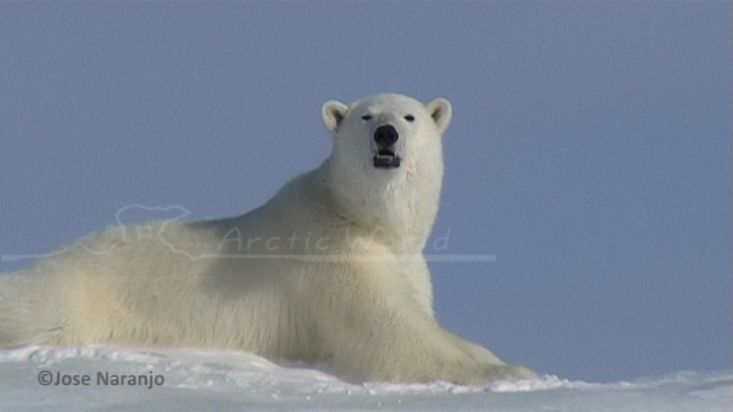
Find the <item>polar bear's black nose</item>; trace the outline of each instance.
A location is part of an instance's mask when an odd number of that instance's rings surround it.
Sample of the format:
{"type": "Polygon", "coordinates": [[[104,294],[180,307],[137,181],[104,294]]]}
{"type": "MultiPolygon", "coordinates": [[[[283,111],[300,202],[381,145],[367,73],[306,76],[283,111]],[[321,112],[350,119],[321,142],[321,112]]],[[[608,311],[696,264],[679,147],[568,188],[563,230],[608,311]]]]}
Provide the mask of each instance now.
{"type": "Polygon", "coordinates": [[[373,138],[376,143],[381,146],[390,146],[394,145],[397,141],[399,137],[397,130],[393,126],[389,125],[385,125],[377,128],[374,133],[373,138]]]}

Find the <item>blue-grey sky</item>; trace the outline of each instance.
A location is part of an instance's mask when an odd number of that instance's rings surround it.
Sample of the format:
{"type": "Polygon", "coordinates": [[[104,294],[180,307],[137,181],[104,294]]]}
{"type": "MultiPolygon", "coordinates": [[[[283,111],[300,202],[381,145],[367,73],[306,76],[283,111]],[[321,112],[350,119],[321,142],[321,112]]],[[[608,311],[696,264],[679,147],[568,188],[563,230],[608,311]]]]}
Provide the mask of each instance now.
{"type": "MultiPolygon", "coordinates": [[[[731,368],[731,4],[726,2],[622,3],[355,3],[305,3],[148,3],[0,4],[0,254],[42,253],[115,221],[115,212],[124,205],[185,206],[197,218],[239,215],[267,200],[288,178],[315,166],[329,153],[331,141],[319,115],[322,102],[333,98],[347,101],[382,91],[403,92],[425,101],[441,95],[453,101],[454,117],[444,141],[446,169],[441,209],[433,236],[451,235],[446,254],[496,254],[496,263],[432,263],[438,317],[445,326],[491,347],[501,358],[574,379],[609,380],[686,369],[731,368]]],[[[15,270],[31,262],[2,262],[1,270],[15,270]]]]}

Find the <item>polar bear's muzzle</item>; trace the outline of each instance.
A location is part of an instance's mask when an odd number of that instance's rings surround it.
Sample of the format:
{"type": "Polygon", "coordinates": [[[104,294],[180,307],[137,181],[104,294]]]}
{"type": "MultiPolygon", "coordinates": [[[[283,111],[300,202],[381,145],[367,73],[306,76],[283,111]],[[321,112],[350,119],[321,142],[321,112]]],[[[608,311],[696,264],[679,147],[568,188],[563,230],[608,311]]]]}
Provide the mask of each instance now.
{"type": "Polygon", "coordinates": [[[401,160],[399,156],[392,151],[387,149],[381,149],[373,156],[373,164],[375,168],[399,168],[401,160]]]}
{"type": "Polygon", "coordinates": [[[373,157],[373,164],[375,168],[396,168],[400,167],[400,158],[395,151],[395,145],[399,139],[399,135],[394,126],[388,125],[377,127],[373,135],[373,141],[376,146],[376,152],[373,157]]]}

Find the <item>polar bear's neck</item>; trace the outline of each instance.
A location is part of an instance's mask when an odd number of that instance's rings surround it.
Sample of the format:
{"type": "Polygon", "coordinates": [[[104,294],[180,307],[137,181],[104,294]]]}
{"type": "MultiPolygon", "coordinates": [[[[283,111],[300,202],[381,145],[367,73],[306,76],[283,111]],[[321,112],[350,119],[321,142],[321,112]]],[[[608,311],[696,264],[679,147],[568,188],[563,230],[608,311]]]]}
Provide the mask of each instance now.
{"type": "Polygon", "coordinates": [[[431,162],[429,170],[422,170],[419,166],[411,165],[395,170],[369,169],[364,170],[339,164],[335,158],[331,157],[315,172],[325,180],[340,214],[367,233],[372,233],[376,236],[382,233],[391,238],[396,248],[405,253],[421,251],[424,247],[431,230],[438,208],[443,172],[442,160],[431,162]]]}

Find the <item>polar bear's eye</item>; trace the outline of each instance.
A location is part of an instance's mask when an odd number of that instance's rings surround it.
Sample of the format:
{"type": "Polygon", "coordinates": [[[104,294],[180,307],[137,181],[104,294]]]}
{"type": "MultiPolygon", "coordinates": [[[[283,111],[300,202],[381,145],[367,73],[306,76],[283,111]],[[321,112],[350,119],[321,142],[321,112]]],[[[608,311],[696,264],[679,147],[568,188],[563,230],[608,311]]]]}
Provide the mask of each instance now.
{"type": "Polygon", "coordinates": [[[368,121],[372,119],[372,116],[370,115],[363,115],[361,118],[363,119],[361,120],[368,121]]]}
{"type": "Polygon", "coordinates": [[[413,122],[415,119],[416,118],[412,115],[408,114],[409,115],[404,116],[404,119],[408,121],[409,122],[413,122]]]}

